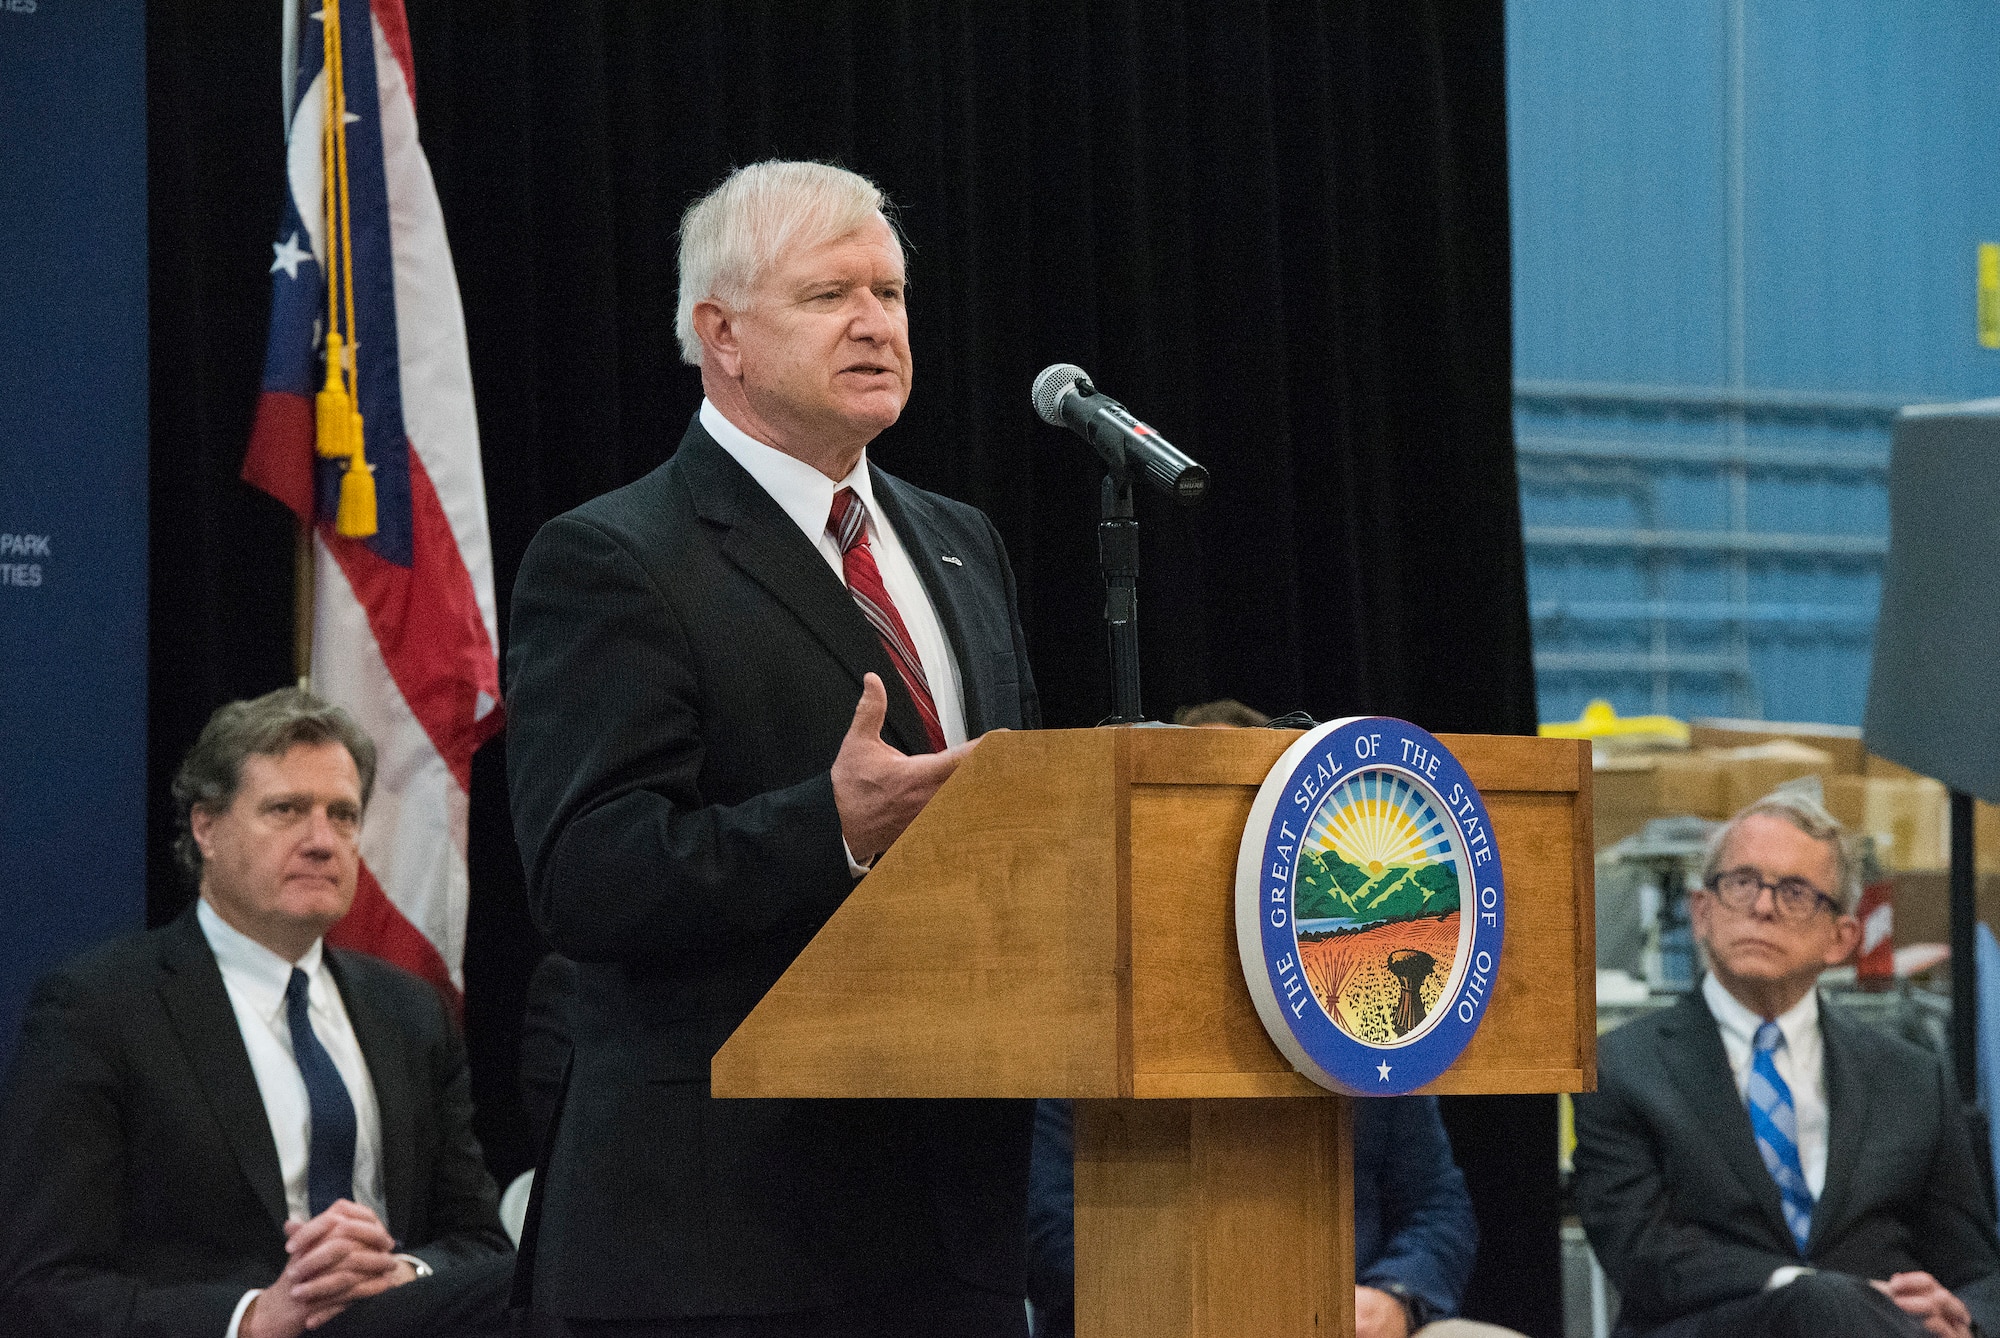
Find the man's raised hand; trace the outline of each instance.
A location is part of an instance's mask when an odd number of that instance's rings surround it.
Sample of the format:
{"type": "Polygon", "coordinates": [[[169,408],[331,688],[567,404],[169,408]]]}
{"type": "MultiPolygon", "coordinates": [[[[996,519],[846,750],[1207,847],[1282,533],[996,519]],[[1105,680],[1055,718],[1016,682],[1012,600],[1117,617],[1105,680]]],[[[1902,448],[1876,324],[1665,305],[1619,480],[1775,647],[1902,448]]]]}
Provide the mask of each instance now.
{"type": "Polygon", "coordinates": [[[887,698],[881,678],[868,672],[852,722],[832,767],[832,782],[843,835],[853,859],[865,863],[887,849],[916,816],[977,742],[973,740],[939,753],[906,755],[882,740],[881,729],[886,716],[887,698]]]}

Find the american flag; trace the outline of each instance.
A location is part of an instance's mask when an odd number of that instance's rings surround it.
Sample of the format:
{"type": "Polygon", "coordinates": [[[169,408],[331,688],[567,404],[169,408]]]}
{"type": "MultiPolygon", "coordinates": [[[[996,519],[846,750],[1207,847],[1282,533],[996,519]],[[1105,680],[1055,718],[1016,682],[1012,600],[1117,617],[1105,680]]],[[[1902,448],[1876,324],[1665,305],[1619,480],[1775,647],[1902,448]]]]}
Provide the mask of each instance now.
{"type": "Polygon", "coordinates": [[[349,709],[379,746],[376,786],[360,839],[362,866],[354,909],[328,936],[333,943],[371,952],[431,980],[455,1000],[460,996],[468,890],[466,854],[471,760],[478,746],[502,727],[495,604],[484,489],[463,316],[435,185],[417,136],[412,60],[403,0],[319,0],[326,6],[298,23],[297,89],[288,138],[288,187],[272,263],[273,297],[264,379],[242,477],[290,507],[313,535],[312,685],[314,692],[349,709]],[[325,384],[330,263],[337,281],[351,276],[352,322],[338,281],[333,326],[354,340],[350,385],[375,496],[373,527],[340,514],[343,478],[357,469],[342,443],[317,440],[315,400],[325,384]],[[328,163],[335,163],[332,205],[346,205],[348,227],[328,229],[328,163]],[[328,124],[345,127],[338,160],[328,124]],[[329,96],[329,57],[342,75],[329,96]]]}

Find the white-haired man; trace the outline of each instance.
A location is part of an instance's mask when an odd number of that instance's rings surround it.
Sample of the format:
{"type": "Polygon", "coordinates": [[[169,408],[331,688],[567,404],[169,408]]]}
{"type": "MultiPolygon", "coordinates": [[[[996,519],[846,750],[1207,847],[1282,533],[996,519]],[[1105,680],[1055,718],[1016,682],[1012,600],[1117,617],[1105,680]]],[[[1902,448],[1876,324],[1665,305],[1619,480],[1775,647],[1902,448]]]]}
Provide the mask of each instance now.
{"type": "Polygon", "coordinates": [[[515,585],[510,656],[509,784],[534,916],[559,951],[580,962],[572,1070],[538,1187],[538,1229],[522,1258],[535,1309],[567,1317],[578,1332],[626,1335],[1022,1334],[1025,1186],[1032,1103],[721,1101],[708,1095],[710,1057],[988,728],[1035,726],[1038,714],[1006,554],[984,515],[874,470],[865,447],[902,412],[912,382],[903,255],[879,190],[858,175],[820,164],[771,162],[739,170],[687,212],[682,226],[679,330],[685,359],[700,368],[705,400],[670,463],[547,524],[530,547],[515,585]]]}
{"type": "Polygon", "coordinates": [[[1937,1057],[1823,1006],[1814,988],[1821,971],[1848,958],[1858,938],[1859,868],[1837,822],[1811,799],[1780,793],[1747,807],[1717,833],[1689,909],[1709,970],[1701,991],[1672,1008],[1623,1026],[1600,1045],[1598,1091],[1576,1099],[1575,1199],[1590,1241],[1624,1298],[1617,1333],[1662,1338],[1843,1338],[1848,1335],[1956,1338],[2000,1332],[2000,1250],[1954,1083],[1937,1057]]]}

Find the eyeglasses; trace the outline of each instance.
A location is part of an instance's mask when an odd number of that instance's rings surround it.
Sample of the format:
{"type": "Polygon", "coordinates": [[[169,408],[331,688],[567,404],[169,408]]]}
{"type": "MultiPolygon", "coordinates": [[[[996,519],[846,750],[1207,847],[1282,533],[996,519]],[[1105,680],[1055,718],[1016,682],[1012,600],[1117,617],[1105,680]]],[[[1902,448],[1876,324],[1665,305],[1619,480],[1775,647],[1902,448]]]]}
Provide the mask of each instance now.
{"type": "Polygon", "coordinates": [[[1721,872],[1709,879],[1705,886],[1726,907],[1740,913],[1750,912],[1766,888],[1773,893],[1774,907],[1780,918],[1792,920],[1809,918],[1823,904],[1837,916],[1840,912],[1839,903],[1831,896],[1804,879],[1792,876],[1769,882],[1757,869],[1745,867],[1721,872]]]}

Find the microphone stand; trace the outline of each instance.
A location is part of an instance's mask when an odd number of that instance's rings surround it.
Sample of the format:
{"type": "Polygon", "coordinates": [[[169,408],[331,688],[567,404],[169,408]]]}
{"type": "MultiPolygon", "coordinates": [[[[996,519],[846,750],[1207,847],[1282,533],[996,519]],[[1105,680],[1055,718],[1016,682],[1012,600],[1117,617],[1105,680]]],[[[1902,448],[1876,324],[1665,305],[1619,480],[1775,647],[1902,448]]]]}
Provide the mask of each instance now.
{"type": "Polygon", "coordinates": [[[1098,529],[1100,565],[1106,590],[1105,619],[1109,641],[1116,710],[1103,724],[1134,724],[1142,722],[1139,654],[1137,632],[1138,525],[1134,517],[1132,486],[1126,470],[1120,467],[1105,475],[1101,490],[1101,519],[1098,529]]]}

